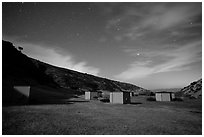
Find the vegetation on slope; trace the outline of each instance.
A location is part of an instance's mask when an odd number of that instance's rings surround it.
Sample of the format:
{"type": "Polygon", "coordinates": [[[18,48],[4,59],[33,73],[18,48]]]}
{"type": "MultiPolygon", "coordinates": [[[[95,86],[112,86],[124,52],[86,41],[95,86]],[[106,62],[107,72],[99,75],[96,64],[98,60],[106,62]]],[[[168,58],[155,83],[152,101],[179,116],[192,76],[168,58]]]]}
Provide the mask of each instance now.
{"type": "Polygon", "coordinates": [[[193,83],[189,83],[191,84],[187,86],[180,90],[180,93],[184,94],[183,95],[192,97],[199,98],[197,97],[202,95],[202,79],[200,79],[200,80],[192,82],[193,83]]]}

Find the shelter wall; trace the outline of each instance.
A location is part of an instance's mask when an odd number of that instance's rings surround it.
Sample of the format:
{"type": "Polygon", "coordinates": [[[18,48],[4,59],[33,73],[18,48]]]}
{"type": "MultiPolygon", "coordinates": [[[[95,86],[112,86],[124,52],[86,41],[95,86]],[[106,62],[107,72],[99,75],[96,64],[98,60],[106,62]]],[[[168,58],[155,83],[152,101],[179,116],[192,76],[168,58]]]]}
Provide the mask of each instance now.
{"type": "Polygon", "coordinates": [[[85,92],[85,99],[90,100],[90,92],[85,92]]]}
{"type": "Polygon", "coordinates": [[[14,86],[14,89],[23,95],[28,98],[30,94],[30,86],[14,86]]]}
{"type": "Polygon", "coordinates": [[[156,93],[156,101],[162,101],[161,93],[156,93]]]}
{"type": "Polygon", "coordinates": [[[171,101],[174,97],[175,99],[175,96],[171,96],[174,94],[168,93],[156,93],[156,101],[171,101]]]}
{"type": "Polygon", "coordinates": [[[170,97],[170,93],[164,93],[160,94],[162,95],[162,101],[171,101],[170,97]]]}
{"type": "Polygon", "coordinates": [[[123,92],[114,92],[110,93],[110,103],[116,103],[123,104],[123,92]]]}
{"type": "Polygon", "coordinates": [[[14,86],[13,89],[14,89],[11,96],[11,102],[15,103],[16,104],[27,104],[29,103],[31,88],[30,86],[14,86]]]}

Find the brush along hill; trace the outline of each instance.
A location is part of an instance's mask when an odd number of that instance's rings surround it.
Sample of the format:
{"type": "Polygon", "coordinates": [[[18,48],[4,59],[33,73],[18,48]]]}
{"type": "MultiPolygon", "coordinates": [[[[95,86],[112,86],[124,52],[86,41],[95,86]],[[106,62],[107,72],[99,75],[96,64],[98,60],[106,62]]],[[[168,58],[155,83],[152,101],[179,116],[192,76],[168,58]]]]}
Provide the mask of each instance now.
{"type": "Polygon", "coordinates": [[[188,96],[198,98],[200,96],[202,96],[202,79],[200,79],[200,80],[192,82],[193,83],[189,83],[191,84],[187,86],[180,90],[179,93],[181,93],[185,96],[188,96]]]}
{"type": "MultiPolygon", "coordinates": [[[[147,95],[151,93],[150,91],[134,85],[126,83],[115,81],[108,79],[95,76],[92,75],[71,70],[54,66],[29,57],[24,54],[21,52],[22,48],[18,48],[14,47],[12,43],[6,41],[2,41],[2,50],[3,58],[2,56],[3,70],[2,68],[3,74],[3,83],[11,83],[16,84],[21,83],[29,85],[46,85],[54,87],[60,87],[73,90],[78,94],[83,94],[85,90],[95,91],[98,90],[114,91],[119,90],[132,91],[139,94],[145,94],[147,95]]],[[[66,90],[69,91],[71,90],[66,90]]]]}

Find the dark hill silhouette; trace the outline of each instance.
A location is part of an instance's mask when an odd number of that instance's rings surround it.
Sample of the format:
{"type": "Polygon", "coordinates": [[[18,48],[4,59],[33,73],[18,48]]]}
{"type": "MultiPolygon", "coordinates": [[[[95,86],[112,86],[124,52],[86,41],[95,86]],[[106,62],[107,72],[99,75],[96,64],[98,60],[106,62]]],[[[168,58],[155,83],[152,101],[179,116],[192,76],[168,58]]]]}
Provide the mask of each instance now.
{"type": "MultiPolygon", "coordinates": [[[[23,103],[23,96],[15,91],[12,87],[20,85],[23,86],[31,86],[33,87],[45,85],[52,88],[56,88],[59,86],[53,80],[53,79],[44,73],[44,68],[37,68],[29,58],[25,55],[21,53],[22,49],[16,50],[18,49],[14,47],[12,43],[6,41],[2,41],[2,97],[3,105],[15,105],[23,103]]],[[[41,99],[44,100],[44,99],[45,98],[41,99]]]]}
{"type": "Polygon", "coordinates": [[[37,68],[30,59],[26,55],[22,54],[20,50],[18,50],[14,47],[12,43],[6,41],[2,41],[2,70],[3,80],[9,80],[10,83],[23,85],[25,84],[29,85],[44,84],[51,86],[57,86],[57,84],[53,81],[51,77],[50,77],[44,73],[45,69],[43,66],[37,68]]]}
{"type": "Polygon", "coordinates": [[[117,91],[131,91],[142,94],[150,94],[150,91],[134,85],[132,84],[125,83],[112,80],[91,75],[86,73],[82,73],[75,71],[67,69],[54,66],[40,61],[29,57],[22,53],[24,48],[19,49],[19,48],[14,47],[12,43],[6,41],[2,41],[2,63],[3,85],[3,100],[10,89],[11,91],[14,85],[46,86],[56,88],[60,88],[67,89],[66,92],[71,92],[75,94],[83,94],[85,90],[96,91],[96,90],[117,91]]]}

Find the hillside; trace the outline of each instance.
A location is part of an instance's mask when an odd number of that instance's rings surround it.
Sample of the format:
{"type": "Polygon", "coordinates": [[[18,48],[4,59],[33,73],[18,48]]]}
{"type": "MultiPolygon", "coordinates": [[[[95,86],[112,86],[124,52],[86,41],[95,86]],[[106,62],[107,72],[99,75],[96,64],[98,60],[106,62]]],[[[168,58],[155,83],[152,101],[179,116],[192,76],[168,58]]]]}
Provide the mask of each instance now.
{"type": "Polygon", "coordinates": [[[151,92],[147,90],[140,87],[136,86],[132,84],[120,82],[108,79],[95,76],[86,73],[82,73],[75,71],[71,70],[57,67],[34,59],[31,59],[34,64],[38,67],[45,68],[45,74],[52,78],[60,87],[70,89],[75,90],[82,93],[86,90],[94,91],[98,90],[115,91],[131,91],[139,93],[148,94],[151,92]]]}
{"type": "Polygon", "coordinates": [[[162,91],[171,92],[177,92],[181,90],[181,88],[169,88],[165,89],[155,89],[150,91],[154,92],[158,92],[162,91]]]}
{"type": "Polygon", "coordinates": [[[4,41],[2,42],[3,62],[3,82],[8,81],[11,83],[16,84],[20,83],[32,85],[47,85],[55,87],[60,87],[73,90],[77,93],[83,94],[84,90],[88,90],[92,91],[97,90],[118,91],[119,90],[132,91],[140,93],[147,94],[151,92],[135,85],[131,84],[125,83],[107,79],[105,78],[98,77],[84,73],[82,73],[75,71],[54,66],[28,57],[14,47],[12,43],[4,41]]]}
{"type": "Polygon", "coordinates": [[[187,86],[180,90],[179,92],[186,96],[191,96],[192,97],[199,98],[197,97],[202,95],[202,79],[200,79],[200,80],[192,82],[193,83],[189,83],[191,84],[187,86]]]}
{"type": "Polygon", "coordinates": [[[53,81],[51,77],[50,77],[44,73],[44,68],[41,67],[37,68],[33,63],[26,55],[22,54],[20,50],[18,50],[14,47],[12,43],[4,41],[2,41],[2,71],[3,77],[2,75],[3,81],[3,82],[7,82],[15,84],[23,85],[27,84],[28,85],[36,85],[40,84],[44,85],[45,84],[51,86],[57,86],[57,84],[53,81]]]}

